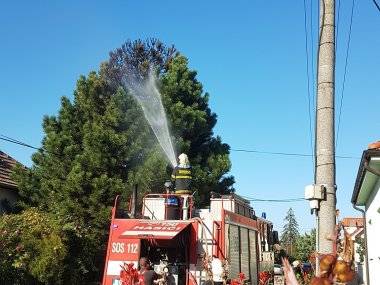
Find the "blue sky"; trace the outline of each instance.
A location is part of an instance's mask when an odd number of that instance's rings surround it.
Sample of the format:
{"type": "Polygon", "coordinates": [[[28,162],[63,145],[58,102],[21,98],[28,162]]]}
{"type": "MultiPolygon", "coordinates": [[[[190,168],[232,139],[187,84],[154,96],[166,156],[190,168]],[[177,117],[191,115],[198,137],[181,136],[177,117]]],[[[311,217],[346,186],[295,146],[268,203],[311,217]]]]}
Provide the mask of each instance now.
{"type": "MultiPolygon", "coordinates": [[[[303,1],[270,1],[9,1],[1,3],[0,12],[0,96],[1,100],[0,133],[39,146],[43,135],[41,125],[43,115],[56,113],[60,105],[60,96],[71,97],[78,76],[98,69],[99,63],[107,59],[109,51],[118,47],[127,39],[156,37],[168,44],[173,44],[189,58],[191,67],[198,71],[198,77],[211,97],[211,109],[218,114],[218,123],[215,132],[234,149],[241,148],[280,152],[310,153],[307,102],[307,88],[303,7],[303,1]]],[[[359,156],[368,143],[380,138],[378,131],[380,122],[377,118],[380,101],[379,91],[380,65],[380,16],[370,0],[356,2],[339,144],[337,154],[359,156]]],[[[314,179],[311,158],[276,156],[231,152],[232,173],[236,178],[236,187],[239,194],[262,199],[302,197],[304,187],[314,179]]],[[[350,200],[359,161],[337,159],[338,207],[344,215],[359,215],[351,209],[350,200]]],[[[302,231],[309,230],[314,224],[306,202],[276,204],[258,202],[253,205],[259,215],[264,210],[279,230],[288,207],[294,207],[302,231]]],[[[336,77],[336,93],[338,101],[341,90],[351,1],[341,1],[336,77]]],[[[31,150],[0,141],[0,149],[27,165],[31,164],[31,150]]],[[[313,6],[314,39],[316,35],[317,0],[305,0],[313,6]]]]}

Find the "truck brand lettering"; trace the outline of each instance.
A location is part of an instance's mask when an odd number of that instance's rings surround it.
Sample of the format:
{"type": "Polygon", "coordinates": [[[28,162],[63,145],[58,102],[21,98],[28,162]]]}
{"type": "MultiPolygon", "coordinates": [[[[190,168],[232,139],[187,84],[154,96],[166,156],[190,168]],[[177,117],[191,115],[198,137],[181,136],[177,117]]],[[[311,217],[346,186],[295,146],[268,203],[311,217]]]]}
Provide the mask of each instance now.
{"type": "Polygon", "coordinates": [[[180,227],[170,226],[141,226],[137,225],[133,227],[133,230],[148,230],[165,231],[178,231],[182,229],[180,227]]]}

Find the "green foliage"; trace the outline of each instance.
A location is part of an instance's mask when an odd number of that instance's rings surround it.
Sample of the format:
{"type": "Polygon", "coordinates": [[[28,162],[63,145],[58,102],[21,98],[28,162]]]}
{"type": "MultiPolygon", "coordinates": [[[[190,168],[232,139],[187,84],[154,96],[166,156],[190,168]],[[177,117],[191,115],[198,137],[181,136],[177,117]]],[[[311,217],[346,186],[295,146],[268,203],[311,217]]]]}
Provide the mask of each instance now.
{"type": "Polygon", "coordinates": [[[359,254],[360,262],[364,262],[364,260],[366,252],[366,248],[365,239],[362,237],[358,237],[360,236],[356,237],[355,242],[358,246],[356,252],[359,254]]]}
{"type": "Polygon", "coordinates": [[[162,42],[157,39],[152,38],[144,41],[140,39],[133,41],[128,40],[119,48],[110,52],[110,56],[109,60],[101,65],[100,73],[102,77],[107,79],[107,84],[116,89],[122,85],[123,77],[132,70],[144,75],[146,75],[150,67],[154,66],[155,70],[161,75],[167,71],[172,59],[178,54],[174,46],[167,47],[162,42]]]}
{"type": "Polygon", "coordinates": [[[15,210],[13,206],[9,201],[8,199],[4,198],[5,199],[0,199],[0,207],[2,210],[0,211],[0,215],[2,214],[11,213],[15,210]]]}
{"type": "Polygon", "coordinates": [[[87,78],[82,76],[78,81],[73,104],[66,98],[62,98],[61,108],[57,116],[45,117],[43,125],[46,135],[42,143],[46,153],[36,152],[33,157],[34,166],[28,170],[17,168],[16,177],[19,182],[21,195],[24,199],[24,204],[38,205],[42,209],[54,215],[63,222],[64,228],[72,232],[67,241],[71,253],[69,259],[70,265],[65,273],[65,283],[79,283],[98,278],[106,246],[110,209],[117,194],[128,194],[131,185],[139,182],[139,168],[145,163],[148,156],[155,152],[149,130],[135,102],[120,89],[113,93],[104,80],[97,74],[92,71],[87,78]]]}
{"type": "Polygon", "coordinates": [[[37,283],[48,284],[60,284],[60,280],[63,273],[64,260],[67,254],[67,249],[65,245],[65,234],[60,227],[58,222],[48,214],[41,212],[34,208],[31,208],[20,214],[3,215],[0,221],[0,284],[33,284],[37,283]]]}
{"type": "Polygon", "coordinates": [[[284,219],[285,225],[284,223],[283,230],[281,236],[281,244],[286,250],[289,255],[292,256],[294,252],[294,248],[296,244],[296,241],[299,236],[298,225],[294,212],[292,208],[290,208],[287,213],[285,218],[284,219]]]}
{"type": "MultiPolygon", "coordinates": [[[[147,192],[162,191],[163,183],[169,176],[171,170],[150,128],[145,121],[142,111],[133,98],[121,88],[123,75],[126,69],[132,66],[143,72],[153,63],[157,67],[163,99],[177,150],[188,153],[193,167],[198,201],[202,204],[207,203],[209,191],[224,193],[232,191],[233,177],[224,175],[230,170],[229,146],[222,143],[220,137],[214,137],[212,130],[216,123],[216,115],[212,113],[208,105],[208,94],[203,94],[202,85],[196,80],[196,72],[189,69],[187,59],[177,54],[174,48],[167,48],[160,42],[151,40],[146,42],[139,41],[126,43],[122,48],[111,53],[110,60],[102,65],[99,73],[91,72],[87,77],[81,76],[77,82],[73,100],[63,97],[61,101],[61,108],[56,116],[46,116],[43,120],[43,127],[45,134],[42,145],[45,152],[38,151],[32,156],[33,166],[29,169],[17,166],[13,177],[18,183],[22,199],[20,203],[21,208],[37,207],[60,221],[61,231],[65,233],[64,246],[70,254],[66,256],[60,272],[55,274],[62,278],[54,284],[85,284],[91,281],[100,280],[106,249],[111,206],[117,194],[128,197],[134,184],[139,184],[140,196],[147,192]]],[[[53,249],[45,245],[39,263],[28,271],[32,276],[43,275],[43,269],[49,262],[49,255],[53,249]]]]}
{"type": "Polygon", "coordinates": [[[314,252],[315,252],[316,240],[316,230],[312,229],[310,233],[304,233],[303,235],[299,235],[296,241],[295,249],[293,255],[296,260],[300,260],[301,261],[306,262],[309,260],[309,256],[314,252]]]}

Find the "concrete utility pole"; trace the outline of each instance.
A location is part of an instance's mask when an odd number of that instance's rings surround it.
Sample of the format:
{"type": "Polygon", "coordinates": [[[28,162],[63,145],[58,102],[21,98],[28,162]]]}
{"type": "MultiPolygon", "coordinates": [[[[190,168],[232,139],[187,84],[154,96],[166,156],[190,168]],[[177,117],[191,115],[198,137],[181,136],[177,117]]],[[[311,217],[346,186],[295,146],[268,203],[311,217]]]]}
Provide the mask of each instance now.
{"type": "Polygon", "coordinates": [[[316,162],[315,177],[315,185],[324,185],[326,190],[325,199],[320,201],[320,207],[318,212],[317,237],[317,251],[320,253],[332,253],[334,249],[334,242],[332,239],[335,233],[336,217],[336,199],[335,168],[335,123],[334,119],[335,67],[335,0],[320,0],[320,35],[318,61],[317,84],[316,120],[315,151],[316,162]]]}

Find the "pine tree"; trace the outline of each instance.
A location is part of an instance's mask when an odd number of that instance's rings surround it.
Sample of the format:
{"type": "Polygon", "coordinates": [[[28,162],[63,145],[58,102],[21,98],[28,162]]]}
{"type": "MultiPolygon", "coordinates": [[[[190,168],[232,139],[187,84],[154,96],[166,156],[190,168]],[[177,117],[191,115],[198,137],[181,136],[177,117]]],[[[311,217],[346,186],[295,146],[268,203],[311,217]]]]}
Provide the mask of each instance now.
{"type": "Polygon", "coordinates": [[[149,129],[142,117],[140,109],[132,98],[121,89],[114,92],[98,74],[92,71],[87,78],[83,76],[78,80],[73,103],[64,96],[58,116],[44,117],[43,127],[46,135],[43,141],[43,148],[47,151],[35,153],[32,158],[34,163],[31,169],[25,170],[21,167],[17,169],[16,175],[24,205],[32,205],[52,214],[62,222],[62,230],[70,232],[68,240],[70,255],[67,262],[71,266],[67,268],[65,283],[76,284],[99,278],[106,247],[110,210],[116,195],[121,194],[128,195],[133,184],[138,183],[137,170],[145,164],[149,155],[157,151],[149,129]]]}
{"type": "Polygon", "coordinates": [[[151,66],[155,67],[160,80],[160,86],[164,105],[172,132],[172,138],[178,153],[184,152],[188,154],[194,170],[194,188],[197,200],[202,205],[207,204],[210,191],[225,194],[233,191],[234,177],[226,175],[231,167],[229,156],[229,146],[222,142],[221,138],[213,135],[213,129],[217,121],[217,116],[208,107],[209,94],[203,92],[202,84],[196,78],[197,72],[188,68],[188,60],[172,46],[167,48],[159,41],[152,38],[144,42],[140,40],[125,43],[122,47],[111,52],[109,61],[103,64],[100,73],[112,87],[119,87],[123,85],[123,75],[127,74],[132,70],[139,72],[144,76],[151,66]]]}
{"type": "Polygon", "coordinates": [[[284,223],[283,230],[281,236],[281,245],[286,249],[287,253],[291,256],[293,255],[295,246],[296,245],[296,241],[299,235],[298,224],[296,219],[295,214],[292,208],[288,208],[290,209],[287,212],[286,216],[284,219],[285,225],[284,223]]]}

